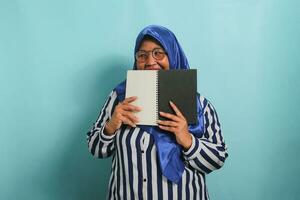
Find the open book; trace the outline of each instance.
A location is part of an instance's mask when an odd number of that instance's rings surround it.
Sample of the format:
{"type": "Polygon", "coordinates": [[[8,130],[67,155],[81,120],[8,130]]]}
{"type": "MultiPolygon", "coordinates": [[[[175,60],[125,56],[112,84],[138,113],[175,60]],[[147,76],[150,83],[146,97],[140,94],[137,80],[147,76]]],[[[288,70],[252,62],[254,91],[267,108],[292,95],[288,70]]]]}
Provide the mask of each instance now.
{"type": "Polygon", "coordinates": [[[127,72],[126,93],[126,98],[132,96],[138,96],[137,100],[132,103],[133,104],[141,107],[143,110],[134,114],[139,118],[139,125],[152,125],[157,126],[157,120],[160,119],[165,120],[159,115],[159,111],[175,114],[169,103],[170,100],[176,105],[184,116],[189,124],[195,124],[197,121],[197,108],[196,104],[197,90],[197,73],[196,69],[191,69],[189,70],[130,70],[127,72]]]}

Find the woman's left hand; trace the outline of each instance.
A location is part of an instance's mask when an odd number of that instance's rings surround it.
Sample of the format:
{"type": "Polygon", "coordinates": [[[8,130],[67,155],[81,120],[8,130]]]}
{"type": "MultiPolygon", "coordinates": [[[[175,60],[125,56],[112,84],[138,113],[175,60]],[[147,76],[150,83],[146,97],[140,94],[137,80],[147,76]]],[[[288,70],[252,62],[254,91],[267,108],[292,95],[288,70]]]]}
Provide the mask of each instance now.
{"type": "Polygon", "coordinates": [[[170,101],[170,104],[176,115],[172,114],[163,112],[159,112],[161,116],[166,118],[170,120],[158,120],[157,123],[159,124],[159,128],[174,133],[177,143],[181,145],[185,150],[187,150],[191,147],[192,143],[192,137],[188,130],[188,124],[184,116],[183,115],[173,102],[170,101]]]}

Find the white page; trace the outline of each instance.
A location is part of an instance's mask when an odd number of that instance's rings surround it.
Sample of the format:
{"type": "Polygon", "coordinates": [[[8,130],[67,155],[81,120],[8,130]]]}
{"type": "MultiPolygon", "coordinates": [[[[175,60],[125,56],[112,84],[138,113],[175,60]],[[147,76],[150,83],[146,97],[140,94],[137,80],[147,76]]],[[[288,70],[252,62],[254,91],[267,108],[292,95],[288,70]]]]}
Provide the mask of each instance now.
{"type": "Polygon", "coordinates": [[[139,106],[143,109],[139,112],[134,114],[139,118],[139,125],[157,125],[156,121],[157,121],[157,70],[128,70],[127,73],[126,94],[126,98],[132,96],[137,96],[137,100],[132,103],[134,105],[139,106]]]}

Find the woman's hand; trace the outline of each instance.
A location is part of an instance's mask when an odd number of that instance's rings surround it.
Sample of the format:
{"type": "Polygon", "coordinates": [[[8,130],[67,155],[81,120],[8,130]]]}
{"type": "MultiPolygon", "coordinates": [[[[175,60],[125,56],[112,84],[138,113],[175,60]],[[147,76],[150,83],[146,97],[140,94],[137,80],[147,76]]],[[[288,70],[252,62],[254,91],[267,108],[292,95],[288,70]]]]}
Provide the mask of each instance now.
{"type": "Polygon", "coordinates": [[[161,116],[166,118],[170,120],[158,120],[159,128],[174,133],[177,143],[179,144],[186,150],[190,148],[192,144],[192,137],[188,130],[188,124],[185,118],[175,104],[170,101],[170,104],[175,113],[175,115],[168,113],[160,112],[161,116]]]}
{"type": "Polygon", "coordinates": [[[138,118],[134,115],[134,112],[137,112],[141,110],[141,108],[133,105],[129,103],[131,103],[137,99],[137,97],[133,96],[134,97],[129,97],[125,99],[125,100],[121,102],[116,106],[111,118],[106,124],[105,129],[106,133],[107,133],[110,135],[114,134],[116,130],[118,130],[121,126],[123,124],[127,124],[133,127],[137,127],[136,126],[135,124],[138,122],[138,118]]]}

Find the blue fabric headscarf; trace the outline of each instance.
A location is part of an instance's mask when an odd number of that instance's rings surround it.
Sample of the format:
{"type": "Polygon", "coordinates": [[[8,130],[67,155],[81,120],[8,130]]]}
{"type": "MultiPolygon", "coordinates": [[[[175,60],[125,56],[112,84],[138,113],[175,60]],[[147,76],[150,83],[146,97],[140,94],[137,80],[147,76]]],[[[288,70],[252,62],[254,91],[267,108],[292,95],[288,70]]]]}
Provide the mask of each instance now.
{"type": "MultiPolygon", "coordinates": [[[[156,126],[149,126],[141,125],[140,128],[146,131],[153,136],[157,149],[158,157],[162,173],[165,177],[173,182],[177,183],[181,180],[182,174],[184,170],[184,164],[182,154],[182,147],[178,145],[175,138],[172,134],[167,132],[160,129],[156,126]]],[[[144,28],[139,34],[136,40],[134,54],[138,51],[142,41],[145,36],[150,36],[157,40],[162,46],[167,53],[169,61],[169,66],[170,70],[185,69],[189,69],[188,61],[184,53],[175,36],[171,31],[164,27],[156,25],[151,25],[144,28]]],[[[203,112],[199,98],[197,98],[197,107],[198,123],[193,125],[189,125],[189,132],[197,137],[201,137],[204,131],[204,125],[203,112]]],[[[125,96],[126,80],[121,83],[115,88],[118,98],[120,102],[124,100],[125,96]]],[[[136,61],[133,67],[133,69],[136,69],[136,61]]]]}

